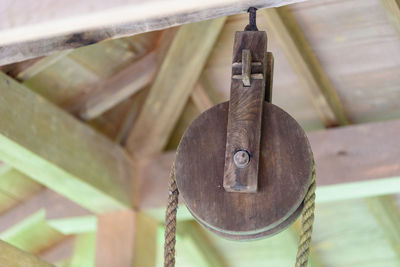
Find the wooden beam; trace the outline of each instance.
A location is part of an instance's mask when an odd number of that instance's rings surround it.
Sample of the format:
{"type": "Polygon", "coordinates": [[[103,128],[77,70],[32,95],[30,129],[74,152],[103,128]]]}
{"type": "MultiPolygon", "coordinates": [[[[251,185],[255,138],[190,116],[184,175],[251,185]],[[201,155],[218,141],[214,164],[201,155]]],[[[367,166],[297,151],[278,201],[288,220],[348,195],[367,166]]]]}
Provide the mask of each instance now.
{"type": "Polygon", "coordinates": [[[381,0],[382,3],[389,20],[392,24],[396,30],[400,38],[400,0],[381,0]]]}
{"type": "Polygon", "coordinates": [[[14,246],[30,253],[38,253],[43,250],[48,248],[64,239],[65,236],[47,224],[46,219],[46,211],[42,209],[25,218],[21,221],[14,225],[10,228],[0,234],[0,239],[4,241],[9,243],[14,246]]]}
{"type": "Polygon", "coordinates": [[[148,85],[152,81],[157,69],[156,58],[156,52],[153,51],[124,69],[107,80],[101,82],[96,90],[92,90],[78,105],[72,108],[72,112],[77,114],[81,118],[85,120],[90,120],[100,115],[111,108],[115,106],[141,89],[148,85]]]}
{"type": "MultiPolygon", "coordinates": [[[[393,121],[365,124],[312,132],[308,134],[315,158],[317,175],[317,202],[324,202],[396,193],[400,193],[400,144],[397,139],[400,131],[400,120],[393,121]]],[[[137,180],[139,184],[138,189],[144,193],[139,195],[138,204],[140,209],[144,210],[158,219],[163,220],[163,209],[166,205],[167,195],[167,186],[170,168],[175,158],[175,152],[170,152],[145,161],[138,167],[137,180]]],[[[178,215],[183,219],[188,219],[188,212],[182,207],[178,211],[178,215]]]]}
{"type": "Polygon", "coordinates": [[[130,160],[121,147],[113,143],[103,136],[65,112],[4,74],[0,72],[0,135],[0,158],[10,165],[39,182],[94,212],[101,212],[125,209],[131,207],[131,196],[132,189],[130,160]]]}
{"type": "MultiPolygon", "coordinates": [[[[92,215],[90,212],[62,196],[48,189],[44,189],[38,193],[15,205],[12,209],[0,215],[0,232],[5,231],[29,216],[42,210],[44,210],[46,214],[46,220],[52,220],[56,226],[58,221],[59,220],[86,217],[92,215]]],[[[79,227],[85,227],[83,224],[79,227]]]]}
{"type": "Polygon", "coordinates": [[[4,213],[4,212],[12,207],[17,205],[26,199],[37,193],[44,188],[42,186],[18,171],[3,163],[0,169],[0,213],[4,213]]]}
{"type": "Polygon", "coordinates": [[[96,267],[107,267],[112,266],[125,267],[142,266],[151,267],[155,266],[155,257],[157,241],[157,230],[158,224],[153,220],[144,215],[134,211],[121,211],[100,215],[98,219],[97,247],[96,256],[96,267]]]}
{"type": "Polygon", "coordinates": [[[199,77],[214,44],[225,21],[225,17],[217,20],[208,21],[182,26],[177,33],[167,54],[161,66],[158,74],[150,90],[143,107],[127,141],[127,147],[130,153],[139,157],[143,157],[158,153],[164,148],[175,125],[198,78],[199,77]]]}
{"type": "Polygon", "coordinates": [[[389,242],[397,256],[400,261],[400,212],[392,196],[380,196],[378,197],[370,198],[366,199],[369,208],[379,225],[379,229],[383,232],[385,237],[389,242]]]}
{"type": "Polygon", "coordinates": [[[307,41],[300,28],[291,14],[288,8],[283,7],[281,8],[275,8],[267,9],[261,12],[269,27],[268,32],[272,34],[278,42],[286,57],[293,69],[298,75],[299,80],[303,85],[303,87],[310,96],[322,121],[328,126],[341,125],[346,125],[350,123],[348,119],[338,95],[334,89],[307,41]]]}
{"type": "Polygon", "coordinates": [[[80,1],[76,0],[68,1],[60,1],[53,7],[57,12],[51,9],[43,9],[43,0],[33,2],[25,0],[16,3],[10,0],[6,4],[7,8],[0,13],[0,65],[7,64],[49,54],[56,51],[74,48],[99,42],[106,39],[127,36],[145,32],[163,29],[179,25],[207,20],[230,15],[246,12],[249,7],[266,8],[305,1],[306,0],[272,0],[268,1],[258,0],[233,0],[203,1],[199,0],[189,1],[178,0],[124,1],[111,4],[107,1],[80,1]]]}
{"type": "Polygon", "coordinates": [[[0,261],[2,266],[13,267],[24,267],[28,266],[33,267],[54,267],[54,266],[41,260],[35,256],[18,249],[10,245],[5,242],[0,240],[0,261]]]}

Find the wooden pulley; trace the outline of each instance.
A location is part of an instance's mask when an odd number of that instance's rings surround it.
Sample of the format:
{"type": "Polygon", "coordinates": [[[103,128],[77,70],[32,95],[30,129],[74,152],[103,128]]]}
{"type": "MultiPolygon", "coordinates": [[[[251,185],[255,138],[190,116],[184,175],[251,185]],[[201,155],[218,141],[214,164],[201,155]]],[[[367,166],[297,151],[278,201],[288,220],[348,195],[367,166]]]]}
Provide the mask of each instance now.
{"type": "Polygon", "coordinates": [[[226,238],[243,240],[259,238],[275,234],[289,226],[301,213],[304,199],[312,177],[312,152],[306,135],[297,122],[287,113],[271,103],[273,67],[273,55],[267,51],[267,33],[248,26],[245,31],[236,32],[233,53],[230,101],[217,105],[201,114],[186,131],[178,147],[175,165],[175,175],[178,188],[188,209],[200,224],[213,232],[226,238]]]}

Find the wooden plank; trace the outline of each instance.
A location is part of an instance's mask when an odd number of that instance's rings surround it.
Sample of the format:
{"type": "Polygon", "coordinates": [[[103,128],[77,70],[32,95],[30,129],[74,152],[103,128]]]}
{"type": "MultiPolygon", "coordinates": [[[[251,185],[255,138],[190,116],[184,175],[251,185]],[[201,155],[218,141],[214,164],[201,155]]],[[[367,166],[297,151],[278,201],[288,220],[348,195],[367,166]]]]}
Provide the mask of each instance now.
{"type": "Polygon", "coordinates": [[[310,96],[321,118],[325,125],[332,126],[339,124],[345,125],[350,123],[345,113],[340,99],[323,70],[301,30],[287,8],[286,7],[275,9],[267,9],[261,12],[268,25],[268,31],[271,32],[280,45],[293,69],[297,73],[299,78],[303,85],[303,87],[310,96]]]}
{"type": "Polygon", "coordinates": [[[24,267],[28,266],[33,267],[50,267],[54,266],[41,260],[38,258],[30,254],[16,248],[11,245],[10,245],[5,242],[0,240],[0,261],[2,265],[2,266],[13,267],[24,267]]]}
{"type": "Polygon", "coordinates": [[[79,117],[85,120],[93,119],[121,102],[149,84],[155,75],[157,67],[156,62],[156,52],[153,51],[124,69],[107,80],[101,82],[96,90],[92,90],[85,98],[81,98],[81,102],[71,108],[72,112],[78,114],[79,117]]]}
{"type": "Polygon", "coordinates": [[[157,238],[157,230],[158,224],[153,220],[142,214],[132,211],[120,211],[101,215],[98,219],[97,248],[96,253],[96,267],[102,267],[117,266],[122,267],[145,266],[151,267],[155,265],[155,258],[157,238]]]}
{"type": "Polygon", "coordinates": [[[44,209],[40,209],[40,210],[25,218],[5,231],[1,232],[0,239],[18,248],[30,253],[38,253],[43,250],[44,250],[61,241],[65,236],[47,224],[46,219],[46,212],[44,209]]]}
{"type": "MultiPolygon", "coordinates": [[[[397,139],[400,131],[400,120],[384,122],[365,124],[312,132],[308,134],[316,162],[317,180],[317,202],[327,202],[340,200],[396,193],[400,193],[400,144],[397,139]]],[[[158,208],[166,206],[167,195],[161,192],[167,192],[169,172],[175,157],[174,151],[151,159],[138,168],[137,181],[146,181],[141,184],[138,190],[146,192],[138,201],[139,208],[146,210],[162,219],[163,212],[157,213],[158,208]]],[[[178,209],[178,212],[183,212],[183,218],[187,218],[183,209],[178,209]]]]}
{"type": "Polygon", "coordinates": [[[369,208],[379,225],[384,234],[385,238],[389,241],[391,245],[399,260],[400,260],[400,212],[394,201],[393,196],[380,196],[378,197],[370,198],[366,199],[367,204],[369,208]]]}
{"type": "Polygon", "coordinates": [[[0,13],[0,65],[25,60],[29,58],[46,55],[56,51],[74,48],[95,43],[110,38],[114,38],[167,28],[183,24],[202,21],[244,12],[251,6],[262,8],[274,7],[303,1],[305,0],[276,0],[268,1],[256,0],[248,1],[243,0],[195,1],[170,0],[156,1],[123,1],[112,3],[105,1],[80,1],[76,0],[68,1],[60,1],[53,7],[56,12],[51,9],[43,9],[44,0],[33,3],[27,0],[16,2],[9,0],[3,4],[8,7],[0,13]]]}
{"type": "Polygon", "coordinates": [[[141,111],[127,141],[127,147],[130,153],[141,157],[160,152],[166,144],[175,124],[178,119],[195,84],[206,62],[208,56],[224,24],[225,18],[186,25],[180,28],[162,64],[158,74],[151,88],[141,111]]]}
{"type": "Polygon", "coordinates": [[[115,144],[36,94],[0,72],[0,114],[2,118],[0,122],[0,157],[7,163],[41,183],[92,211],[99,212],[129,208],[131,204],[131,192],[132,188],[131,179],[131,167],[130,160],[121,147],[115,144]]]}
{"type": "Polygon", "coordinates": [[[15,205],[12,209],[0,215],[0,232],[4,231],[23,220],[27,217],[43,209],[46,211],[46,220],[53,220],[68,219],[79,217],[92,215],[89,211],[77,205],[73,202],[58,194],[48,189],[44,189],[38,193],[15,205]]]}
{"type": "Polygon", "coordinates": [[[388,18],[392,24],[395,29],[396,29],[399,36],[400,38],[400,1],[398,0],[381,0],[383,6],[387,14],[388,18]]]}
{"type": "Polygon", "coordinates": [[[42,186],[29,178],[27,176],[5,164],[2,164],[0,168],[0,214],[17,205],[28,198],[42,190],[43,188],[42,186]]]}
{"type": "Polygon", "coordinates": [[[228,119],[226,134],[226,142],[223,187],[227,192],[241,192],[248,193],[257,191],[258,184],[261,140],[261,133],[263,108],[265,93],[265,79],[267,63],[266,59],[267,43],[267,36],[265,31],[239,31],[235,33],[235,38],[233,50],[232,72],[228,119]],[[253,63],[261,65],[258,70],[252,69],[253,63]],[[262,76],[257,78],[251,78],[252,74],[262,76]]]}

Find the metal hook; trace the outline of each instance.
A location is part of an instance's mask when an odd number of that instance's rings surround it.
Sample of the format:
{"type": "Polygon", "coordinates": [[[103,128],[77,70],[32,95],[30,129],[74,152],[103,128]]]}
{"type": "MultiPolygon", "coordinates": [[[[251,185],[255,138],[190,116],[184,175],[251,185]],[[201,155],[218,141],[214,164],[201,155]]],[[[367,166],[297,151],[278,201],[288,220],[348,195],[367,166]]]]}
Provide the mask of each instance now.
{"type": "Polygon", "coordinates": [[[251,7],[248,9],[249,17],[249,24],[246,26],[244,30],[247,31],[258,31],[258,29],[256,25],[256,14],[257,8],[253,7],[251,7]]]}

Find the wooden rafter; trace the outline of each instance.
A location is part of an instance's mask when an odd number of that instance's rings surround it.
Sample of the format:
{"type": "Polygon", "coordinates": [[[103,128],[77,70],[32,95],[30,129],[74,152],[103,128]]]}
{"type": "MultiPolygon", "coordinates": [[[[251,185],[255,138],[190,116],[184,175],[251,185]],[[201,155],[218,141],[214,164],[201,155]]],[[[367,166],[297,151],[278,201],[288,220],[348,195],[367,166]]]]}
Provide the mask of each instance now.
{"type": "Polygon", "coordinates": [[[304,88],[309,94],[323,123],[328,126],[339,125],[345,125],[349,124],[349,120],[346,114],[338,96],[311,49],[307,41],[300,28],[291,14],[287,7],[277,8],[266,9],[260,13],[264,14],[263,18],[267,21],[268,29],[273,35],[279,43],[293,69],[298,75],[299,80],[302,82],[304,88]]]}
{"type": "Polygon", "coordinates": [[[128,210],[109,213],[99,216],[97,239],[96,262],[96,267],[102,267],[117,266],[121,267],[144,266],[152,267],[155,266],[155,255],[157,240],[157,230],[158,224],[152,219],[143,214],[133,211],[128,210]]]}
{"type": "Polygon", "coordinates": [[[0,112],[2,119],[0,123],[0,158],[10,165],[41,183],[49,187],[94,212],[102,212],[120,209],[125,209],[131,206],[131,193],[132,188],[130,159],[121,148],[93,130],[39,96],[0,72],[0,112]]]}
{"type": "Polygon", "coordinates": [[[12,267],[28,266],[33,267],[54,267],[54,266],[41,260],[35,256],[32,255],[16,248],[11,245],[10,245],[5,242],[0,240],[0,261],[3,266],[12,267]]]}
{"type": "Polygon", "coordinates": [[[396,205],[394,200],[392,196],[378,196],[380,197],[369,198],[366,200],[370,210],[373,215],[378,223],[382,232],[383,232],[385,237],[389,242],[393,249],[393,251],[397,256],[400,260],[400,213],[399,209],[396,205]]]}
{"type": "Polygon", "coordinates": [[[400,38],[400,1],[398,0],[381,0],[381,1],[389,19],[399,35],[400,38]]]}
{"type": "Polygon", "coordinates": [[[242,0],[238,1],[230,0],[206,1],[195,0],[191,1],[174,0],[154,1],[124,1],[111,4],[107,1],[60,1],[52,8],[57,8],[57,12],[43,12],[49,10],[41,8],[41,2],[21,1],[17,3],[10,0],[3,4],[7,7],[1,17],[0,22],[0,65],[16,62],[35,57],[47,55],[53,52],[91,44],[107,39],[137,34],[143,32],[158,30],[189,23],[202,21],[244,12],[251,6],[262,8],[274,7],[304,1],[306,0],[276,0],[268,1],[256,0],[248,1],[242,0]],[[11,22],[8,14],[14,14],[11,22]]]}
{"type": "Polygon", "coordinates": [[[158,74],[150,90],[143,107],[129,136],[127,142],[127,148],[130,153],[139,157],[144,157],[158,153],[163,149],[167,142],[175,124],[181,113],[206,62],[208,56],[225,22],[225,17],[220,19],[185,25],[180,28],[175,37],[161,66],[158,74]]]}

